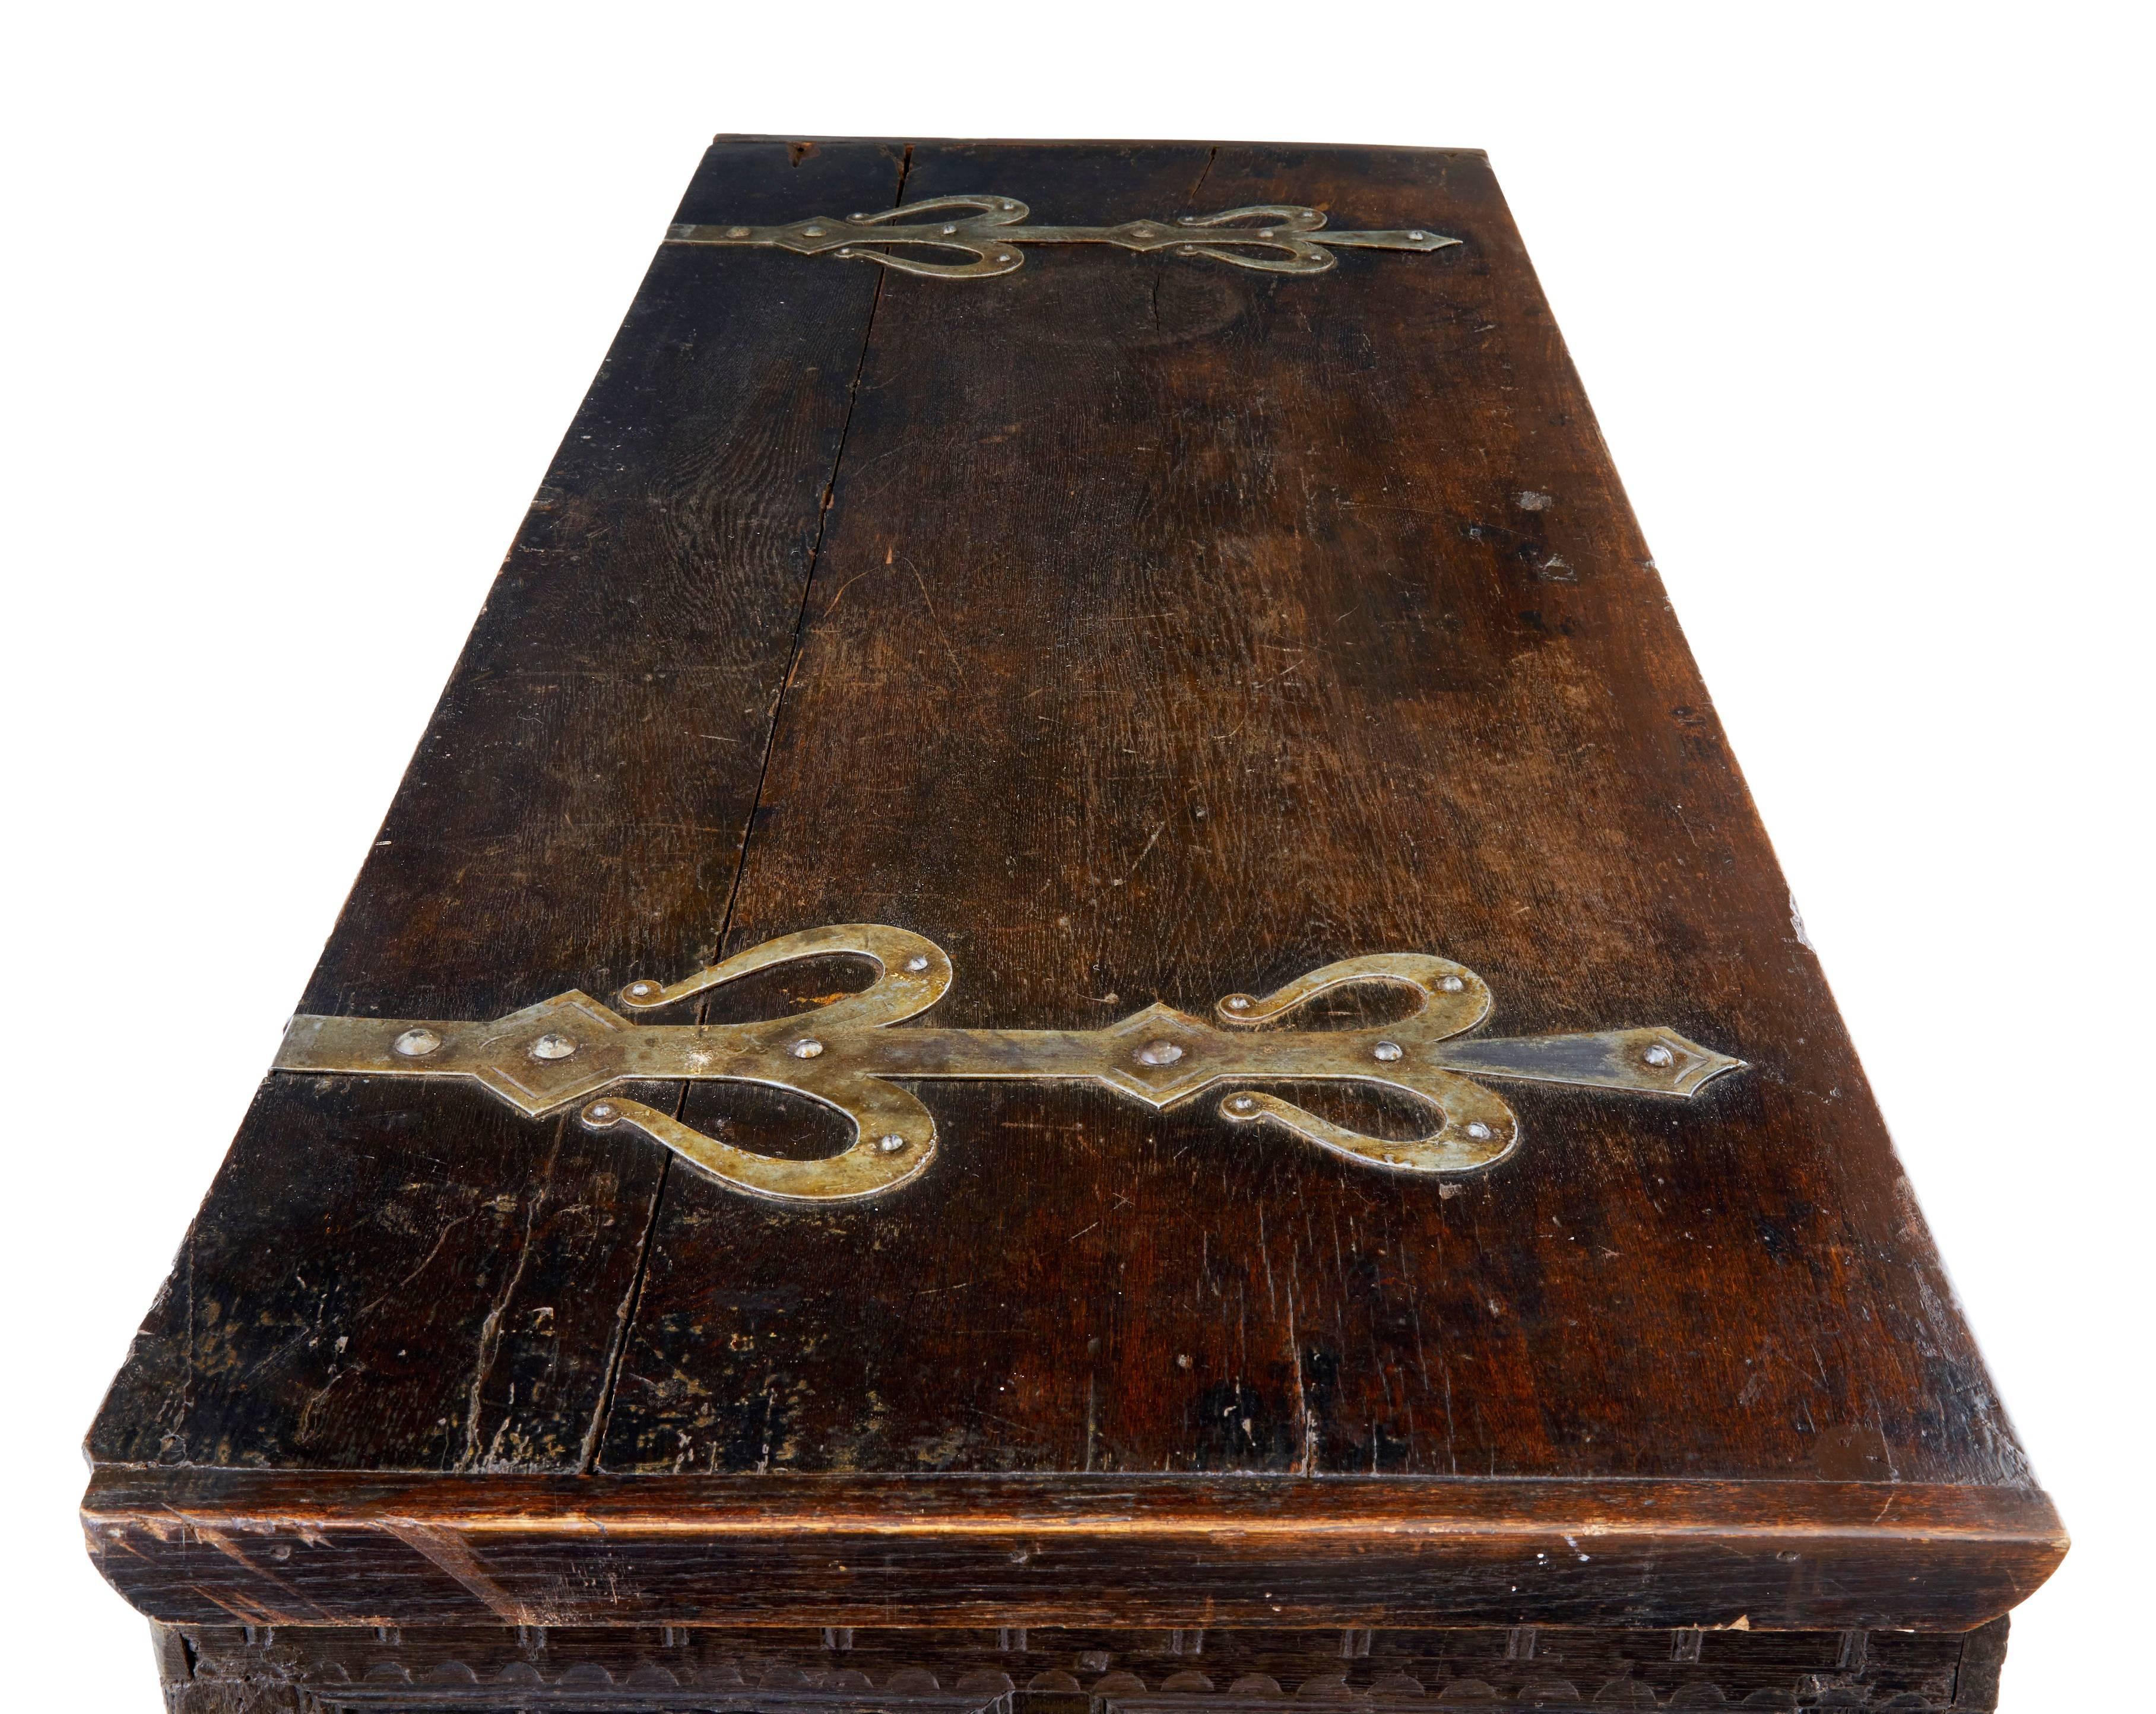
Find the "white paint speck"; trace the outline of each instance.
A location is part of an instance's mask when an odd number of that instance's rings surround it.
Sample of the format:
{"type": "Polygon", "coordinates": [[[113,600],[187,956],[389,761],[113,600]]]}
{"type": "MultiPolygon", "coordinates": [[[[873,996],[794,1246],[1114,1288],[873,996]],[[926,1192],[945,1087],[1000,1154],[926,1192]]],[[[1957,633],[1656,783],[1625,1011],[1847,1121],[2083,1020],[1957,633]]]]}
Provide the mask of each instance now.
{"type": "Polygon", "coordinates": [[[1794,896],[1792,892],[1789,898],[1791,925],[1798,942],[1808,950],[1817,951],[1813,943],[1809,938],[1804,922],[1794,896]]]}

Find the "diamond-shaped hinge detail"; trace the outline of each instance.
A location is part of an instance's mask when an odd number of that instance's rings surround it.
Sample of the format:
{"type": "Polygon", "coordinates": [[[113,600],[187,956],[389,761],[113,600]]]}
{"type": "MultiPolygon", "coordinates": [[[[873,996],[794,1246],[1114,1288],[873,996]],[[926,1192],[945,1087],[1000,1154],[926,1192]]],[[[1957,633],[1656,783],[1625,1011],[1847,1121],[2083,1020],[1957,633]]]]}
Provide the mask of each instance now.
{"type": "Polygon", "coordinates": [[[1118,1086],[1158,1107],[1167,1107],[1224,1074],[1220,1049],[1229,1043],[1223,1033],[1173,1008],[1158,1003],[1110,1025],[1100,1033],[1108,1050],[1106,1075],[1118,1086]]]}
{"type": "Polygon", "coordinates": [[[483,1062],[473,1070],[477,1080],[530,1116],[536,1116],[603,1089],[624,1075],[624,1035],[632,1027],[608,1008],[576,990],[500,1019],[474,1053],[483,1062]]]}

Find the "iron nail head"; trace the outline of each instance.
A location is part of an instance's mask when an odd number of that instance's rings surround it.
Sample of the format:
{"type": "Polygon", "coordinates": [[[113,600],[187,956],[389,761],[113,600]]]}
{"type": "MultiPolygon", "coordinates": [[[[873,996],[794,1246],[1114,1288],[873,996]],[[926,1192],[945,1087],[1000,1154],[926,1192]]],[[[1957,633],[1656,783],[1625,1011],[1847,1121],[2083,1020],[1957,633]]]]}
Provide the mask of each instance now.
{"type": "Polygon", "coordinates": [[[529,1050],[533,1058],[547,1061],[564,1060],[572,1055],[577,1050],[577,1043],[569,1037],[557,1032],[547,1032],[536,1039],[529,1050]]]}
{"type": "Polygon", "coordinates": [[[1172,1065],[1184,1056],[1184,1049],[1175,1043],[1164,1039],[1157,1039],[1146,1044],[1137,1050],[1135,1057],[1142,1064],[1152,1066],[1172,1065]]]}
{"type": "Polygon", "coordinates": [[[1648,1065],[1656,1067],[1666,1067],[1673,1062],[1674,1055],[1667,1046],[1658,1043],[1650,1046],[1645,1051],[1642,1057],[1648,1065]]]}
{"type": "Polygon", "coordinates": [[[787,1050],[794,1058],[806,1060],[820,1055],[824,1050],[824,1045],[818,1038],[804,1037],[793,1042],[787,1050]]]}
{"type": "Polygon", "coordinates": [[[927,970],[931,962],[927,956],[916,954],[905,961],[905,968],[907,972],[918,973],[927,970]]]}
{"type": "Polygon", "coordinates": [[[1388,1063],[1399,1060],[1402,1057],[1403,1049],[1399,1043],[1389,1040],[1381,1040],[1374,1045],[1373,1050],[1373,1057],[1378,1060],[1388,1063]]]}
{"type": "Polygon", "coordinates": [[[1465,986],[1463,979],[1457,975],[1448,975],[1440,979],[1436,985],[1442,992],[1455,993],[1462,991],[1465,986]]]}
{"type": "Polygon", "coordinates": [[[906,1147],[906,1139],[898,1133],[886,1133],[878,1137],[876,1146],[882,1153],[896,1153],[906,1147]]]}
{"type": "Polygon", "coordinates": [[[429,1055],[437,1051],[443,1044],[442,1039],[437,1032],[424,1027],[417,1027],[403,1031],[393,1043],[393,1050],[401,1056],[417,1058],[429,1055]]]}

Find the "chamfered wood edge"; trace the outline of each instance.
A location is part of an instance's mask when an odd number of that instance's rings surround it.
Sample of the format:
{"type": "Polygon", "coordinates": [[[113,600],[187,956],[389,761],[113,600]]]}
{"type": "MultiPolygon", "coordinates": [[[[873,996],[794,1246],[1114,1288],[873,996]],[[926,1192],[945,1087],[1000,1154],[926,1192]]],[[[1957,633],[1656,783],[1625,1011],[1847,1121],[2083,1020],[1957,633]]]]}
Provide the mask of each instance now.
{"type": "Polygon", "coordinates": [[[1181,147],[1224,149],[1303,149],[1487,159],[1487,151],[1469,146],[1359,143],[1324,140],[1276,141],[1208,138],[1070,138],[908,136],[895,137],[798,133],[720,133],[711,138],[713,145],[771,143],[800,144],[868,144],[893,148],[957,146],[972,148],[1127,148],[1135,150],[1181,147]]]}
{"type": "Polygon", "coordinates": [[[1577,1624],[1969,1630],[2018,1605],[2056,1568],[2068,1542],[2051,1501],[2036,1489],[1908,1484],[1379,1477],[551,1476],[270,1471],[105,1465],[95,1470],[82,1511],[87,1545],[102,1574],[139,1610],[164,1623],[415,1624],[450,1623],[994,1625],[1577,1624]]]}

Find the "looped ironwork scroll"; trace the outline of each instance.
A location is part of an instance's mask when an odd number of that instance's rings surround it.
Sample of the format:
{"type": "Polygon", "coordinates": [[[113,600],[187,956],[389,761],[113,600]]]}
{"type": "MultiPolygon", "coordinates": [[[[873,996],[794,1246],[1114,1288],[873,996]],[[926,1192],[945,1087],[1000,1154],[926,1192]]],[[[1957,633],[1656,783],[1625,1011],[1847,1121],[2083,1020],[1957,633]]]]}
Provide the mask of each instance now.
{"type": "Polygon", "coordinates": [[[853,924],[807,930],[758,945],[671,985],[638,980],[622,991],[619,1012],[576,991],[485,1024],[304,1015],[293,1019],[275,1065],[285,1072],[456,1078],[475,1082],[534,1118],[580,1101],[585,1126],[639,1132],[734,1190],[781,1202],[850,1201],[887,1193],[921,1175],[938,1146],[933,1116],[901,1083],[943,1079],[1087,1080],[1163,1110],[1226,1085],[1218,1111],[1234,1124],[1270,1125],[1357,1163],[1412,1174],[1452,1174],[1491,1167],[1517,1148],[1521,1127],[1508,1103],[1473,1080],[1490,1076],[1687,1097],[1739,1062],[1658,1025],[1589,1034],[1508,1039],[1469,1036],[1494,1004],[1487,985],[1467,967],[1431,954],[1378,954],[1329,963],[1264,996],[1227,995],[1210,1023],[1158,1003],[1099,1030],[998,1030],[904,1027],[946,993],[954,977],[947,955],[926,937],[886,925],[853,924]],[[834,1157],[802,1161],[755,1154],[697,1132],[657,1108],[611,1091],[617,1084],[644,1080],[738,1081],[788,1090],[839,1112],[853,1122],[848,1147],[834,1157]],[[740,1025],[650,1024],[629,1020],[791,960],[836,954],[870,958],[878,972],[868,988],[798,1014],[740,1025]],[[1266,1083],[1338,1081],[1391,1089],[1435,1109],[1437,1126],[1423,1137],[1389,1142],[1327,1121],[1262,1088],[1266,1083]],[[1298,1029],[1286,1020],[1330,990],[1368,982],[1406,987],[1417,998],[1408,1018],[1347,1031],[1298,1029]]]}
{"type": "Polygon", "coordinates": [[[1517,1123],[1509,1106],[1493,1093],[1435,1064],[1430,1049],[1481,1022],[1494,1005],[1488,987],[1471,969],[1430,954],[1382,954],[1343,960],[1316,969],[1260,998],[1239,993],[1224,998],[1215,1010],[1221,1024],[1251,1029],[1286,1019],[1332,990],[1372,983],[1407,988],[1416,998],[1409,1016],[1378,1028],[1352,1032],[1323,1032],[1322,1039],[1337,1039],[1379,1075],[1360,1079],[1419,1097],[1438,1111],[1438,1127],[1420,1137],[1390,1142],[1353,1132],[1275,1096],[1249,1090],[1229,1096],[1219,1104],[1220,1116],[1234,1122],[1270,1121],[1337,1154],[1396,1169],[1424,1172],[1464,1171],[1496,1163],[1517,1142],[1517,1123]]]}
{"type": "Polygon", "coordinates": [[[1254,205],[1209,213],[1091,227],[1029,224],[1030,208],[1016,199],[992,195],[956,195],[935,198],[880,212],[814,217],[771,228],[703,222],[670,226],[666,242],[682,244],[758,247],[870,261],[896,271],[933,279],[985,278],[1016,272],[1023,264],[1024,244],[1104,244],[1139,252],[1165,251],[1263,271],[1302,275],[1322,274],[1337,266],[1337,249],[1358,248],[1427,253],[1459,244],[1462,240],[1421,228],[1392,230],[1332,229],[1322,211],[1295,205],[1254,205]]]}
{"type": "Polygon", "coordinates": [[[881,925],[846,925],[801,931],[760,944],[667,988],[632,983],[619,998],[629,1014],[653,1010],[769,967],[810,957],[850,954],[870,958],[879,968],[870,987],[759,1029],[758,1068],[745,1079],[803,1095],[851,1120],[854,1132],[846,1147],[834,1157],[801,1160],[756,1155],[700,1132],[654,1107],[628,1099],[592,1102],[583,1110],[583,1121],[595,1130],[622,1126],[649,1136],[703,1171],[737,1189],[775,1200],[852,1200],[892,1190],[924,1173],[936,1152],[937,1127],[927,1108],[907,1090],[860,1070],[839,1043],[842,1034],[877,1029],[917,1015],[940,999],[954,977],[943,950],[921,935],[881,925]]]}

